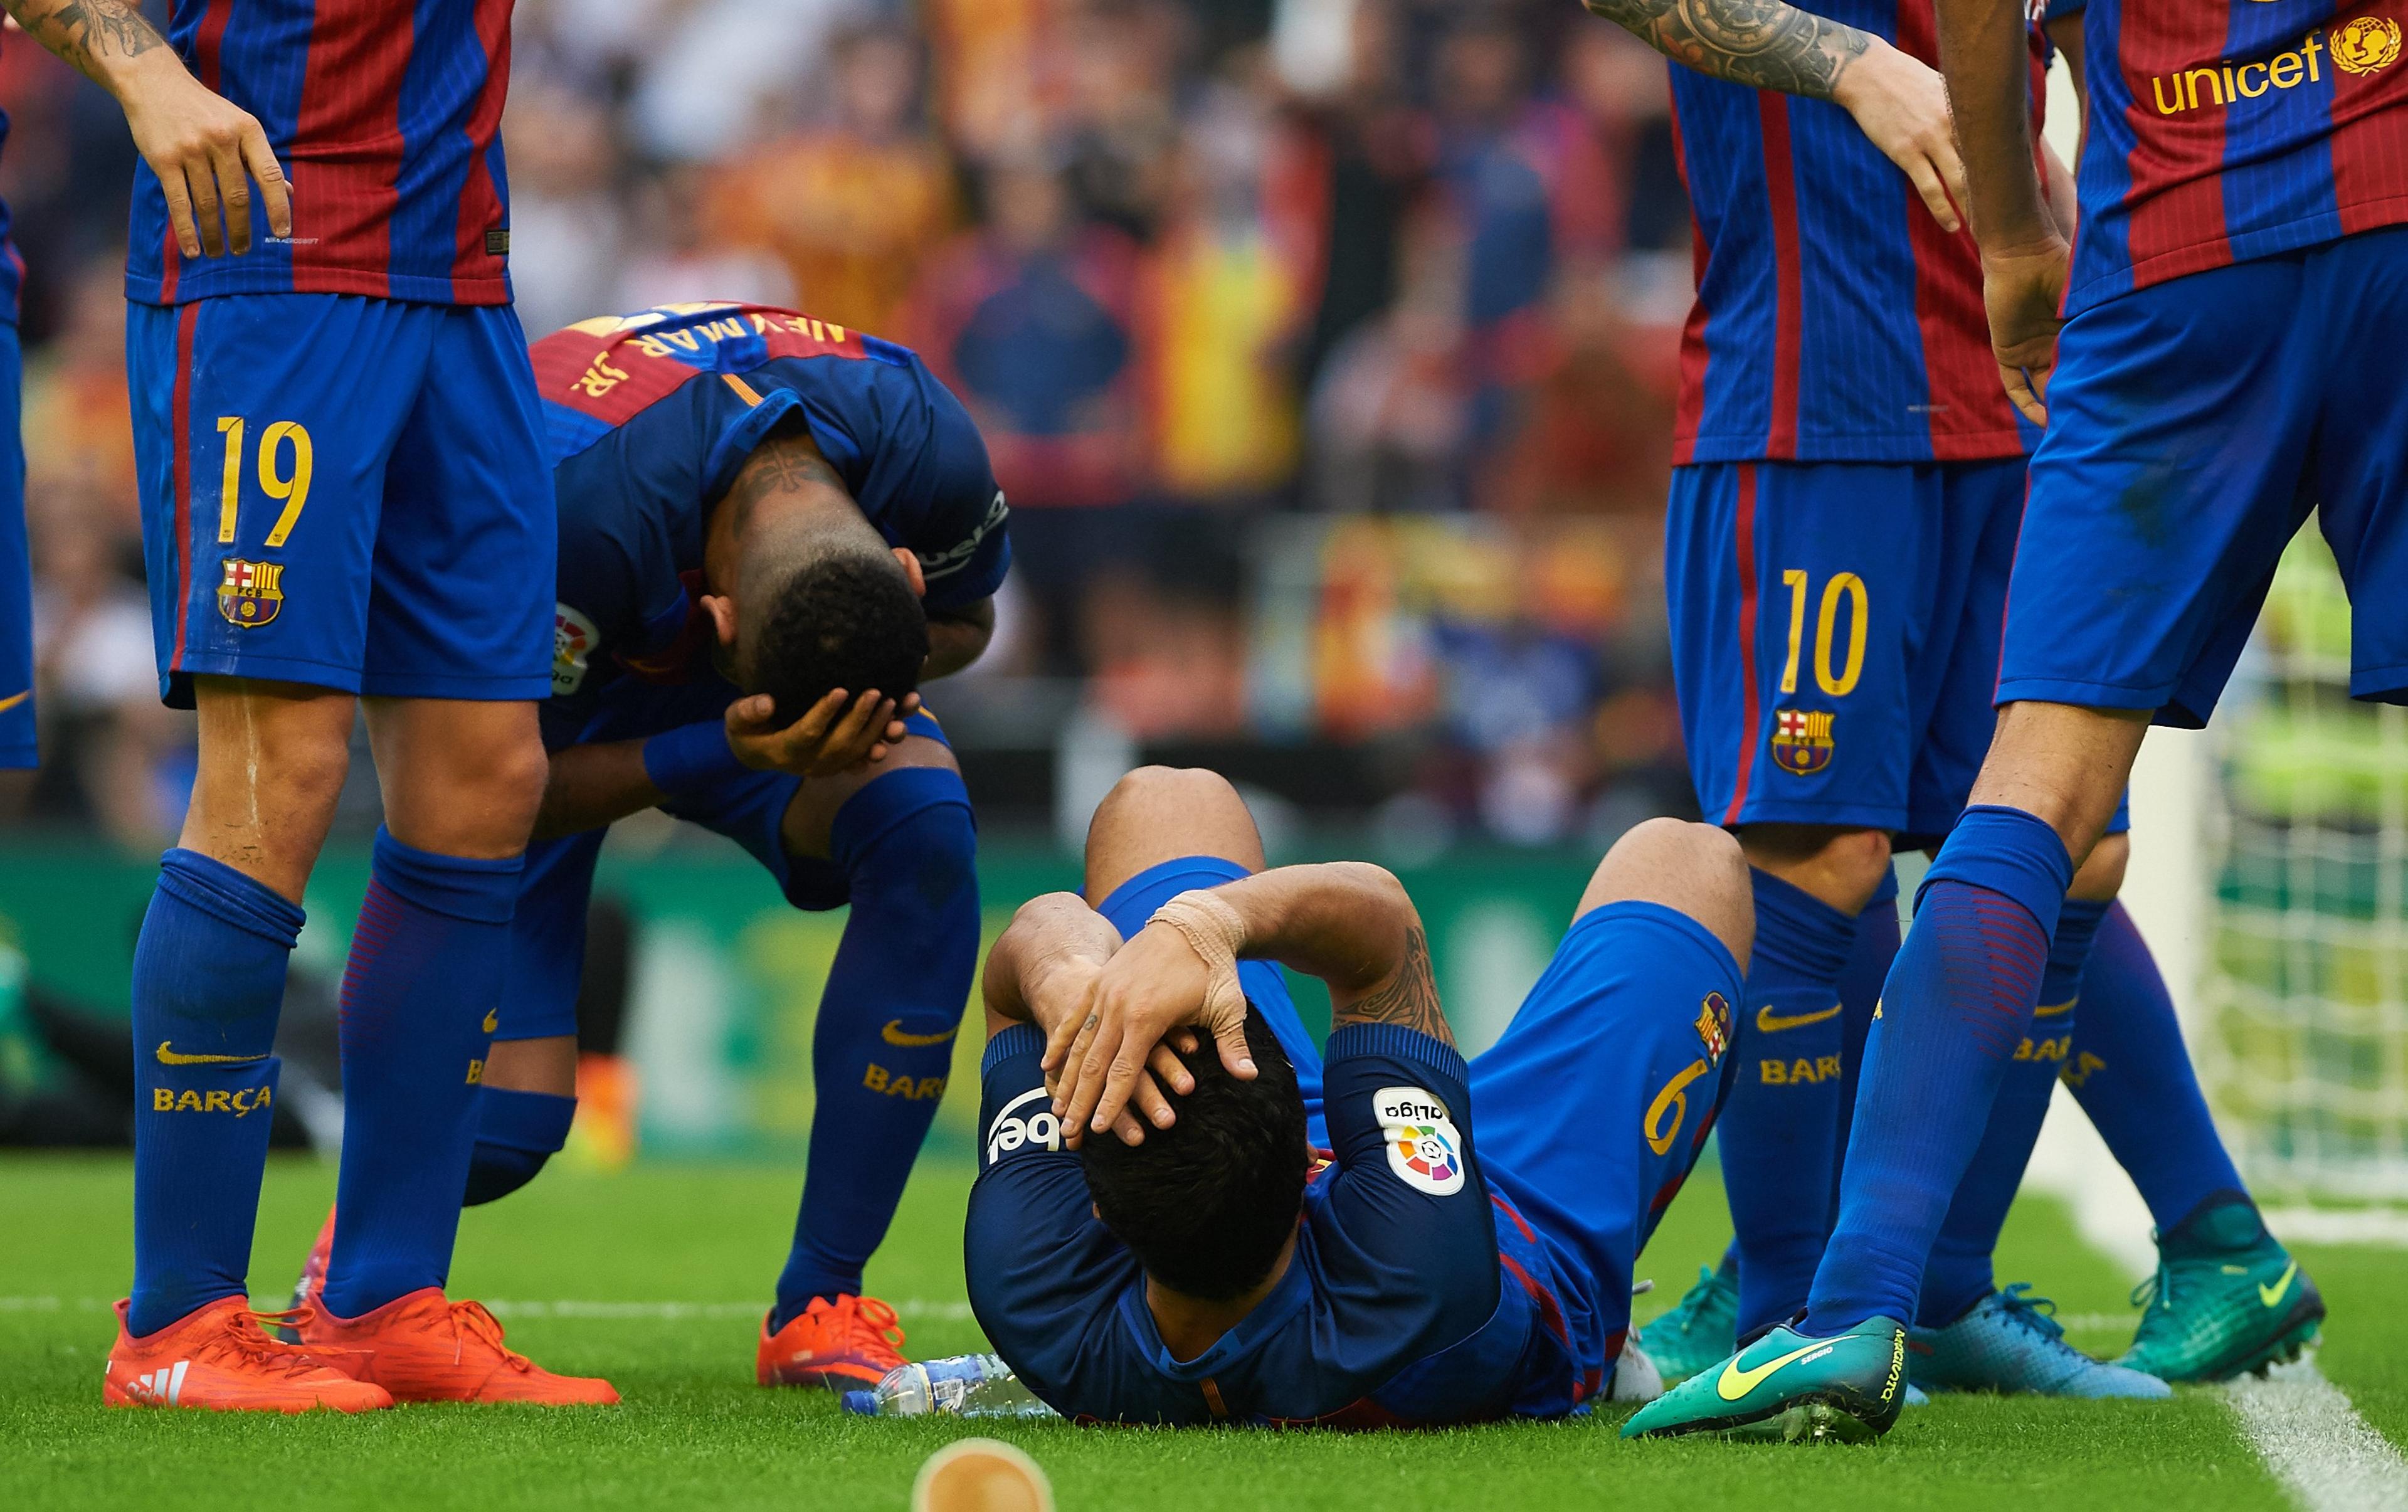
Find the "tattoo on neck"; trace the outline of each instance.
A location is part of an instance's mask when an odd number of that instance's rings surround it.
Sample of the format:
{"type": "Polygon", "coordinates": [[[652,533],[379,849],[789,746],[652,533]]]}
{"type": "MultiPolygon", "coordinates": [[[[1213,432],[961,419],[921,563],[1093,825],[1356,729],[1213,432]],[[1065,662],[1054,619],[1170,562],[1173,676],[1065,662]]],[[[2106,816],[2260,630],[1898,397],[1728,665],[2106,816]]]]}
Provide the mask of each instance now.
{"type": "Polygon", "coordinates": [[[1368,995],[1333,1011],[1333,1022],[1339,1026],[1358,1023],[1396,1024],[1453,1044],[1440,1001],[1425,929],[1417,921],[1411,929],[1405,957],[1392,979],[1368,995]]]}

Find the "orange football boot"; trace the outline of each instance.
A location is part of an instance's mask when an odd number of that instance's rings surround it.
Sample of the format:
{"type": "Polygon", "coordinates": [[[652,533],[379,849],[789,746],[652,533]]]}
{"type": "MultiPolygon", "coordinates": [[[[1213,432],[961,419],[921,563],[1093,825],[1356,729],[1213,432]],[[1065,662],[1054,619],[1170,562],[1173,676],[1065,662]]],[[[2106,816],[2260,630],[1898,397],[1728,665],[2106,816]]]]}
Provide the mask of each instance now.
{"type": "Polygon", "coordinates": [[[554,1375],[505,1346],[503,1328],[483,1304],[473,1301],[450,1302],[437,1287],[410,1292],[357,1318],[344,1319],[319,1306],[300,1320],[304,1341],[357,1378],[380,1386],[397,1402],[514,1402],[545,1404],[616,1404],[621,1399],[607,1380],[554,1375]]]}
{"type": "Polygon", "coordinates": [[[226,1411],[272,1411],[292,1414],[322,1408],[347,1413],[391,1407],[394,1399],[383,1388],[353,1377],[310,1351],[272,1339],[260,1326],[263,1319],[286,1319],[291,1314],[252,1314],[243,1297],[234,1295],[198,1309],[173,1324],[138,1339],[127,1332],[128,1301],[116,1304],[120,1332],[104,1368],[104,1403],[109,1406],[179,1407],[226,1411]]]}
{"type": "Polygon", "coordinates": [[[832,1301],[815,1297],[805,1311],[772,1336],[766,1314],[756,1352],[756,1380],[763,1386],[810,1386],[839,1390],[874,1388],[886,1373],[907,1362],[900,1351],[905,1336],[894,1308],[873,1297],[843,1295],[832,1301]]]}

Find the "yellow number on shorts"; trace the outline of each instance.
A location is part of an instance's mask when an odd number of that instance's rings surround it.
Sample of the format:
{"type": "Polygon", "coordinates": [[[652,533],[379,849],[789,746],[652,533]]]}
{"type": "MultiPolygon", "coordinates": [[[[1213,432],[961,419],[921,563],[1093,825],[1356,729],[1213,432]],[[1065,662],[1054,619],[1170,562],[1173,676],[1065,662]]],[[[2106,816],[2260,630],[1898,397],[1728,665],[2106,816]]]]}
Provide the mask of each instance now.
{"type": "Polygon", "coordinates": [[[1784,584],[1790,590],[1790,610],[1786,656],[1779,690],[1785,695],[1796,691],[1809,574],[1804,569],[1785,569],[1783,574],[1784,584]]]}
{"type": "Polygon", "coordinates": [[[1647,1109],[1642,1125],[1642,1134],[1652,1151],[1659,1157],[1667,1154],[1684,1125],[1687,1109],[1686,1087],[1711,1070],[1710,1062],[1700,1059],[1693,1062],[1674,1074],[1659,1091],[1647,1109]]]}
{"type": "Polygon", "coordinates": [[[218,432],[224,439],[218,541],[222,544],[234,542],[236,539],[241,472],[241,459],[245,422],[240,416],[220,416],[217,423],[218,432]]]}
{"type": "MultiPolygon", "coordinates": [[[[1820,601],[1815,632],[1814,665],[1815,682],[1824,694],[1836,698],[1851,693],[1860,679],[1870,628],[1869,594],[1859,575],[1843,571],[1833,576],[1826,584],[1820,601]],[[1848,641],[1843,665],[1838,672],[1833,672],[1834,638],[1842,600],[1849,606],[1848,641]]],[[[1786,654],[1778,691],[1791,695],[1797,688],[1810,575],[1805,569],[1784,569],[1781,578],[1790,598],[1786,654]]]]}
{"type": "MultiPolygon", "coordinates": [[[[269,548],[284,545],[306,505],[313,473],[314,449],[308,429],[297,422],[279,421],[268,425],[260,439],[257,465],[262,493],[285,504],[264,543],[269,548]],[[292,452],[291,473],[282,471],[282,449],[289,439],[292,452]]],[[[223,445],[218,541],[223,545],[235,542],[236,535],[246,419],[239,416],[220,416],[216,425],[223,445]]]]}
{"type": "Polygon", "coordinates": [[[270,498],[287,501],[264,543],[270,548],[283,546],[305,506],[313,470],[313,448],[308,430],[296,422],[281,421],[269,425],[261,438],[258,460],[261,488],[270,498]],[[293,464],[290,475],[280,475],[280,449],[288,438],[293,445],[293,464]]]}

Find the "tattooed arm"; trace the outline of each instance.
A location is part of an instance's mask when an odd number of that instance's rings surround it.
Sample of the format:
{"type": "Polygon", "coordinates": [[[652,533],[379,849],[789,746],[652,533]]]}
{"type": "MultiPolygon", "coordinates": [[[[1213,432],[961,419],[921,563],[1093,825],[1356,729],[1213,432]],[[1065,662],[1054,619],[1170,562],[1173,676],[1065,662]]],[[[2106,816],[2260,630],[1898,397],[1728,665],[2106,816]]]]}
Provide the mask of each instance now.
{"type": "Polygon", "coordinates": [[[271,235],[285,238],[293,234],[288,184],[258,120],[199,84],[130,0],[0,0],[28,36],[112,94],[124,111],[135,145],[161,180],[178,246],[185,257],[247,252],[251,244],[251,180],[256,180],[271,235]]]}
{"type": "MultiPolygon", "coordinates": [[[[1047,1057],[1066,1130],[1120,1128],[1129,1142],[1136,1126],[1121,1116],[1151,1052],[1169,1033],[1191,1025],[1211,1036],[1228,1071],[1244,1079],[1255,1074],[1243,1037],[1246,1004],[1234,981],[1234,958],[1274,960],[1328,984],[1335,1025],[1389,1022],[1454,1043],[1438,1001],[1422,922],[1401,885],[1385,870],[1359,862],[1276,868],[1215,887],[1178,923],[1169,916],[1185,900],[1175,900],[1108,963],[1096,983],[1092,1010],[1082,1025],[1049,1046],[1047,1057]]],[[[1166,1110],[1150,1110],[1157,1126],[1170,1122],[1166,1110]]]]}
{"type": "Polygon", "coordinates": [[[1907,175],[1942,227],[1954,234],[1961,223],[1950,195],[1960,205],[1966,197],[1961,163],[1952,136],[1946,96],[1938,73],[1879,37],[1779,0],[1584,0],[1590,11],[1624,28],[1672,60],[1712,77],[1752,87],[1830,101],[1848,110],[1865,135],[1907,175]]]}

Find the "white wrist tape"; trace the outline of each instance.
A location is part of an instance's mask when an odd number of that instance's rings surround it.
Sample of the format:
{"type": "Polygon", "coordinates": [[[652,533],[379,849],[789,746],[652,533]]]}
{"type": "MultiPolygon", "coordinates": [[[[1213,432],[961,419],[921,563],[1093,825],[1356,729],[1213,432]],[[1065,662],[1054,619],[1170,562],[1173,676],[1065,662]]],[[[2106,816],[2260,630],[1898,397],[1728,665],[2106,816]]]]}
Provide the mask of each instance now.
{"type": "Polygon", "coordinates": [[[1244,995],[1236,972],[1236,956],[1246,941],[1245,924],[1234,907],[1211,889],[1191,889],[1173,898],[1156,912],[1153,921],[1165,924],[1181,933],[1208,970],[1210,979],[1202,1007],[1207,1020],[1225,1012],[1242,1021],[1246,1009],[1244,995]]]}

